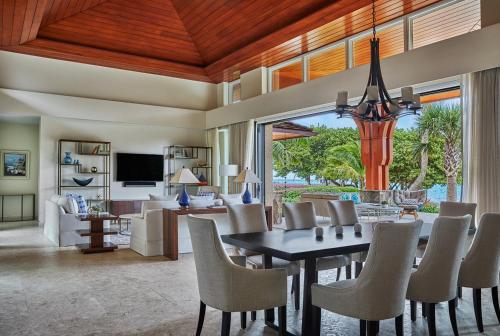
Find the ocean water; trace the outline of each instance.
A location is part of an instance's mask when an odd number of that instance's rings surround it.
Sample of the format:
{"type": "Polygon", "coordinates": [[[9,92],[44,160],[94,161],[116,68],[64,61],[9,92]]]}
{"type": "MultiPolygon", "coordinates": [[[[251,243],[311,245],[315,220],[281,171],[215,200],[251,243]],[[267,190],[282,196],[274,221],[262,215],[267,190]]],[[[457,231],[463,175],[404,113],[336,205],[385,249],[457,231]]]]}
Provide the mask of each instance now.
{"type": "MultiPolygon", "coordinates": [[[[447,185],[436,184],[427,190],[427,196],[430,201],[435,203],[439,203],[441,201],[445,201],[447,197],[447,185]]],[[[273,177],[273,184],[284,184],[286,180],[287,185],[305,185],[306,181],[302,179],[296,179],[298,178],[290,179],[286,179],[277,177],[273,177]]],[[[462,189],[462,185],[458,184],[457,187],[457,200],[461,200],[462,189]]],[[[313,185],[321,185],[321,181],[317,180],[312,180],[311,183],[313,185]]]]}

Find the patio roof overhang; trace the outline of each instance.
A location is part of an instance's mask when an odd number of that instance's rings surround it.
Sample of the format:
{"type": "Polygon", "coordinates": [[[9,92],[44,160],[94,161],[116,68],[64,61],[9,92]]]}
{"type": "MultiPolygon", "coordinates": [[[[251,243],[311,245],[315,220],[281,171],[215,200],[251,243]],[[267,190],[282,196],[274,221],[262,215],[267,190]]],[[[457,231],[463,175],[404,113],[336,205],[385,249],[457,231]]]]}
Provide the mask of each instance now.
{"type": "Polygon", "coordinates": [[[273,125],[273,141],[279,141],[297,138],[311,137],[318,134],[311,128],[307,127],[291,122],[286,121],[284,122],[280,122],[273,125]]]}

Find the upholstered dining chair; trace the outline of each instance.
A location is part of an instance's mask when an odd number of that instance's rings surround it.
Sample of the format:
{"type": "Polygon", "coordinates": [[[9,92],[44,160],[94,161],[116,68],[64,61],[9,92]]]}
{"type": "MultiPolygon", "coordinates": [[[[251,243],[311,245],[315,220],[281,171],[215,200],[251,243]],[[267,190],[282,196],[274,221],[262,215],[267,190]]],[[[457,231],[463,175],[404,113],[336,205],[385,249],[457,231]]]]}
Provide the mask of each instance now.
{"type": "Polygon", "coordinates": [[[242,312],[268,309],[279,307],[278,311],[280,324],[279,329],[279,335],[286,335],[286,313],[287,291],[286,281],[287,275],[285,269],[254,270],[236,265],[227,255],[220,238],[215,221],[211,219],[200,218],[188,215],[188,226],[193,247],[200,299],[200,309],[196,335],[200,336],[203,325],[206,305],[222,311],[222,321],[221,336],[228,336],[230,330],[231,312],[242,312]]]}
{"type": "MultiPolygon", "coordinates": [[[[240,233],[263,232],[268,231],[264,205],[259,203],[254,203],[252,204],[237,204],[227,205],[231,233],[240,233]]],[[[300,267],[298,263],[286,261],[278,258],[273,257],[272,260],[273,268],[282,268],[286,269],[288,275],[294,277],[292,288],[297,288],[297,283],[300,283],[300,267]]],[[[260,269],[264,268],[262,255],[253,251],[240,248],[235,248],[237,254],[246,256],[248,264],[255,269],[260,269]]],[[[295,307],[299,307],[299,298],[295,297],[295,307]]],[[[251,319],[255,321],[255,312],[252,311],[251,319]]]]}
{"type": "Polygon", "coordinates": [[[492,288],[492,298],[497,318],[500,324],[500,312],[498,296],[498,290],[500,263],[500,213],[484,213],[481,217],[477,231],[470,250],[461,264],[459,275],[459,286],[472,288],[473,294],[474,309],[478,331],[484,332],[482,317],[481,298],[481,288],[492,288]]]}
{"type": "MultiPolygon", "coordinates": [[[[368,328],[368,336],[376,335],[378,331],[379,321],[396,317],[396,332],[398,336],[403,335],[403,316],[405,304],[405,297],[412,267],[414,252],[418,242],[418,237],[422,224],[421,220],[409,223],[390,223],[386,222],[376,224],[371,245],[368,254],[365,266],[357,279],[344,280],[325,285],[313,284],[312,293],[313,315],[321,314],[321,308],[349,317],[360,319],[360,335],[365,335],[368,328]]],[[[319,335],[319,330],[314,332],[319,335]]]]}
{"type": "MultiPolygon", "coordinates": [[[[354,201],[350,200],[333,200],[328,202],[328,206],[330,214],[331,220],[331,225],[335,226],[339,225],[346,226],[352,226],[357,223],[359,223],[354,201]]],[[[352,260],[355,262],[355,276],[358,276],[367,257],[367,252],[358,252],[350,255],[352,260]]]]}
{"type": "Polygon", "coordinates": [[[463,249],[466,242],[467,234],[472,215],[466,215],[464,216],[455,217],[441,216],[436,218],[432,230],[425,252],[418,268],[412,272],[406,297],[410,301],[412,322],[416,320],[416,302],[422,302],[422,314],[428,318],[428,329],[431,336],[436,335],[435,316],[435,305],[441,302],[448,302],[449,309],[449,313],[454,335],[458,335],[455,311],[456,307],[457,285],[459,272],[463,249]]]}
{"type": "MultiPolygon", "coordinates": [[[[283,204],[283,212],[287,230],[311,229],[317,226],[315,208],[313,202],[301,202],[299,203],[287,203],[283,204]]],[[[318,258],[317,263],[317,270],[319,271],[333,269],[337,269],[337,282],[339,279],[342,267],[346,267],[346,279],[351,277],[351,255],[340,255],[338,256],[334,256],[318,258]]]]}

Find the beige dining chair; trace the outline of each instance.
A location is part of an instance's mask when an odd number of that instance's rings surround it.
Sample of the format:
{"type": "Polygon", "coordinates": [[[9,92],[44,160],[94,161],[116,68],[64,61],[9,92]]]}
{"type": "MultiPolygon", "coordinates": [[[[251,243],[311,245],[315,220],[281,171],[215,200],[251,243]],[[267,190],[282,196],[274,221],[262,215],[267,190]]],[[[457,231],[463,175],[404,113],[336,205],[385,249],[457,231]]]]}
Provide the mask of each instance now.
{"type": "Polygon", "coordinates": [[[492,299],[497,318],[500,324],[500,313],[498,295],[498,290],[500,263],[500,213],[484,213],[481,217],[477,231],[470,250],[461,264],[459,275],[459,286],[470,288],[473,290],[473,299],[475,316],[478,330],[482,333],[484,330],[482,318],[481,295],[481,288],[492,288],[492,299]]]}
{"type": "MultiPolygon", "coordinates": [[[[355,203],[351,200],[333,200],[328,202],[328,206],[330,214],[331,220],[331,225],[335,226],[339,225],[346,226],[352,226],[357,223],[359,223],[359,219],[355,207],[355,203]]],[[[355,276],[358,276],[367,257],[367,252],[358,252],[350,254],[351,260],[355,262],[355,276]]]]}
{"type": "Polygon", "coordinates": [[[464,215],[466,216],[455,217],[441,216],[435,219],[431,233],[424,256],[417,269],[413,271],[410,280],[406,297],[410,301],[412,322],[416,320],[416,302],[422,302],[422,315],[428,319],[428,329],[430,335],[436,335],[435,316],[435,305],[441,302],[448,302],[449,312],[451,322],[454,334],[458,335],[457,325],[455,316],[458,276],[464,246],[466,242],[467,234],[472,215],[464,215]]]}
{"type": "MultiPolygon", "coordinates": [[[[302,202],[298,203],[287,203],[283,204],[283,213],[285,218],[285,222],[287,230],[311,229],[317,226],[316,215],[314,204],[311,202],[302,202]]],[[[318,258],[317,261],[317,270],[319,271],[333,269],[337,269],[337,282],[340,276],[342,267],[346,267],[346,278],[351,278],[351,259],[350,255],[339,255],[337,256],[333,256],[318,258]]]]}
{"type": "MultiPolygon", "coordinates": [[[[378,223],[375,227],[365,266],[357,279],[345,280],[324,285],[312,284],[312,295],[313,315],[321,314],[321,308],[339,314],[360,320],[360,333],[364,336],[368,328],[368,336],[376,335],[378,331],[379,321],[396,317],[396,332],[398,336],[403,334],[403,316],[405,304],[405,298],[411,271],[415,249],[417,245],[419,233],[422,225],[422,220],[409,223],[378,223]]],[[[312,334],[320,334],[317,330],[312,334]]]]}
{"type": "Polygon", "coordinates": [[[280,324],[279,329],[279,335],[286,335],[287,272],[283,269],[255,270],[239,266],[232,262],[224,249],[214,220],[188,215],[188,225],[192,243],[196,269],[200,299],[200,310],[196,336],[200,335],[203,327],[206,305],[222,311],[222,321],[221,336],[228,336],[230,331],[231,312],[241,312],[271,309],[275,307],[279,307],[278,311],[280,324]]]}
{"type": "MultiPolygon", "coordinates": [[[[237,204],[227,205],[231,233],[240,233],[263,232],[268,231],[264,205],[259,203],[253,204],[237,204]]],[[[286,270],[288,275],[293,277],[292,288],[297,288],[297,283],[300,284],[300,265],[296,262],[291,262],[281,259],[273,257],[272,262],[273,268],[282,268],[286,270]]],[[[248,264],[253,268],[258,269],[264,268],[263,260],[263,256],[259,253],[241,248],[235,248],[237,254],[246,256],[248,264]]],[[[296,294],[295,299],[295,306],[297,310],[300,305],[300,299],[296,294]]],[[[252,312],[251,320],[255,320],[255,313],[252,312]]]]}

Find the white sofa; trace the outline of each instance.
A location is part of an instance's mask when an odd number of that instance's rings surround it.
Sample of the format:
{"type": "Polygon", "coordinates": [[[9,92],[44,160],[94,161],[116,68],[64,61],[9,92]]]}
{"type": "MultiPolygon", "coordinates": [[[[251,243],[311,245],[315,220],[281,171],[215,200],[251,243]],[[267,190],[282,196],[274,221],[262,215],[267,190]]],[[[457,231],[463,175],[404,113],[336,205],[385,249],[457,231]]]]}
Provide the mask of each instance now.
{"type": "MultiPolygon", "coordinates": [[[[174,209],[179,208],[178,201],[143,201],[143,211],[140,216],[132,218],[132,226],[130,242],[130,248],[144,256],[154,256],[163,255],[163,208],[174,209]]],[[[180,216],[178,222],[178,245],[179,253],[188,253],[192,252],[192,248],[191,241],[187,224],[187,216],[180,216]]],[[[200,215],[200,217],[215,219],[221,234],[225,234],[229,233],[229,224],[227,214],[215,214],[211,215],[200,215]]],[[[192,200],[191,207],[207,207],[206,201],[202,200],[198,201],[192,200]]]]}
{"type": "MultiPolygon", "coordinates": [[[[55,244],[62,247],[65,246],[73,246],[77,244],[88,243],[89,241],[89,237],[82,237],[76,233],[76,230],[83,229],[89,229],[90,223],[87,221],[80,221],[75,214],[67,213],[64,208],[66,198],[58,195],[54,195],[50,199],[45,201],[45,213],[44,232],[45,236],[55,244]]],[[[109,221],[104,221],[104,227],[109,229],[109,221]]],[[[109,236],[105,236],[104,241],[109,242],[109,236]]]]}

